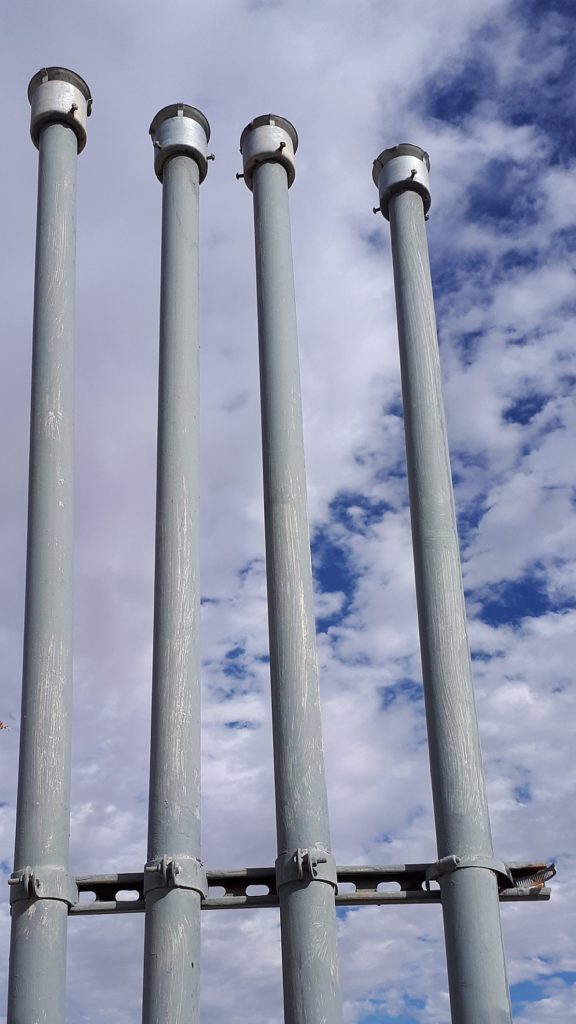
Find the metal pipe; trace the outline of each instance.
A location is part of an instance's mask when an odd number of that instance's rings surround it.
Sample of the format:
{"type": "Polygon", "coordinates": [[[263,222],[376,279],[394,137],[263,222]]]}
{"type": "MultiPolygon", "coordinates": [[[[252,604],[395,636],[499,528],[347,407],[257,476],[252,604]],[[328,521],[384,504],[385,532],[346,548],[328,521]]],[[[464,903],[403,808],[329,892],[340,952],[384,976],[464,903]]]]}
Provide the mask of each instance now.
{"type": "Polygon", "coordinates": [[[32,372],[27,561],[21,731],[14,870],[10,880],[12,909],[8,1020],[17,1024],[41,1021],[45,1024],[63,1024],[65,1015],[66,941],[68,909],[77,899],[76,881],[68,875],[70,764],[70,731],[72,692],[73,400],[76,170],[78,153],[84,148],[91,100],[87,84],[74,72],[55,67],[40,70],[30,81],[28,93],[31,104],[31,135],[39,151],[39,164],[32,372]]]}
{"type": "Polygon", "coordinates": [[[155,575],[153,673],[148,843],[148,861],[144,873],[145,925],[143,1024],[192,1024],[199,1021],[200,915],[202,897],[207,894],[206,878],[200,858],[200,707],[198,518],[199,514],[198,383],[198,215],[199,185],[207,171],[206,149],[210,131],[206,117],[193,107],[179,103],[162,109],[153,120],[150,130],[155,150],[155,169],[163,187],[155,575]]]}
{"type": "Polygon", "coordinates": [[[240,143],[246,184],[253,191],[257,282],[269,634],[278,853],[276,879],[280,907],[285,1017],[287,1024],[342,1021],[337,951],[335,904],[336,868],[331,852],[324,771],[306,489],[295,304],[289,214],[288,189],[294,179],[294,154],[298,138],[292,125],[282,117],[264,116],[252,121],[243,132],[240,143]]]}
{"type": "Polygon", "coordinates": [[[380,193],[380,209],[390,222],[400,353],[408,476],[420,639],[432,785],[439,861],[429,876],[440,881],[453,1024],[508,1024],[512,1021],[499,913],[498,882],[508,877],[506,867],[494,859],[474,697],[454,500],[441,386],[441,376],[425,223],[430,204],[428,155],[418,147],[404,144],[385,151],[375,160],[373,176],[380,193]]]}

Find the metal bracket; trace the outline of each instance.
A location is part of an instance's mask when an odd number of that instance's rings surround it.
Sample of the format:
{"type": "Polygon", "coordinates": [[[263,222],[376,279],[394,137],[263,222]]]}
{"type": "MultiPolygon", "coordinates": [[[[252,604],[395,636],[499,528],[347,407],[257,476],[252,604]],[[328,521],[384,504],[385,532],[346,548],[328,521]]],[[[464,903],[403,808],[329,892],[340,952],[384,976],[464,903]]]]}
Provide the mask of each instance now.
{"type": "Polygon", "coordinates": [[[155,889],[162,888],[166,889],[179,888],[196,891],[205,899],[208,893],[208,884],[205,871],[202,862],[196,858],[184,856],[177,860],[171,856],[165,854],[162,858],[146,863],[144,870],[144,897],[149,892],[155,889]]]}
{"type": "Polygon", "coordinates": [[[429,888],[429,883],[455,871],[467,868],[481,868],[490,870],[495,873],[498,879],[499,886],[507,888],[513,881],[511,872],[506,864],[493,858],[482,856],[463,857],[458,855],[449,855],[440,859],[429,867],[426,872],[426,887],[429,888]]]}
{"type": "Polygon", "coordinates": [[[13,904],[19,901],[35,899],[48,899],[64,902],[71,907],[78,903],[78,888],[75,880],[64,868],[44,866],[37,868],[27,866],[19,871],[13,873],[8,880],[10,891],[10,903],[13,904]]]}
{"type": "Polygon", "coordinates": [[[293,854],[282,854],[276,859],[275,866],[277,891],[283,885],[295,882],[305,882],[318,881],[325,882],[331,885],[337,890],[337,869],[334,857],[322,846],[306,848],[298,848],[293,854]]]}

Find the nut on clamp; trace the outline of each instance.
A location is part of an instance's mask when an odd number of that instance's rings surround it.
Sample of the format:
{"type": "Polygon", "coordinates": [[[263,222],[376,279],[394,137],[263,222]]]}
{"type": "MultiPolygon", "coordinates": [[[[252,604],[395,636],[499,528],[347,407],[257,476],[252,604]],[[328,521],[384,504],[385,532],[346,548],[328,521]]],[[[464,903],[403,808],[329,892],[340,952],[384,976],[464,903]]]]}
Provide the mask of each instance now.
{"type": "Polygon", "coordinates": [[[392,197],[406,190],[416,191],[423,199],[424,213],[427,218],[431,203],[431,195],[429,185],[429,176],[430,162],[428,154],[418,146],[407,143],[403,143],[384,150],[375,160],[373,166],[373,180],[379,191],[380,210],[385,218],[389,220],[389,204],[392,197]]]}
{"type": "Polygon", "coordinates": [[[197,891],[204,899],[208,894],[208,886],[206,874],[202,862],[197,858],[186,856],[179,856],[178,859],[168,855],[149,862],[144,867],[144,896],[154,889],[173,889],[177,888],[197,891]]]}
{"type": "Polygon", "coordinates": [[[295,177],[295,155],[298,145],[298,135],[292,123],[281,116],[269,114],[257,117],[244,128],[240,141],[240,150],[243,160],[243,174],[236,177],[243,177],[248,188],[252,191],[254,170],[259,164],[267,162],[278,162],[285,168],[288,179],[288,188],[293,184],[295,177]]]}
{"type": "Polygon", "coordinates": [[[277,892],[284,884],[303,882],[307,884],[313,881],[318,881],[328,883],[337,891],[337,869],[335,859],[325,846],[318,844],[317,846],[306,848],[299,848],[291,854],[282,854],[276,859],[275,866],[277,892]]]}
{"type": "Polygon", "coordinates": [[[81,77],[74,72],[60,67],[43,68],[34,75],[29,84],[28,95],[31,106],[31,136],[35,146],[39,146],[40,134],[43,127],[51,123],[61,123],[73,129],[78,139],[78,153],[82,152],[86,143],[86,123],[92,109],[92,99],[88,85],[81,77]]]}
{"type": "Polygon", "coordinates": [[[13,873],[7,881],[10,888],[10,904],[25,900],[54,900],[66,903],[71,907],[78,903],[78,889],[75,879],[63,868],[49,866],[33,867],[27,866],[22,869],[13,873]]]}

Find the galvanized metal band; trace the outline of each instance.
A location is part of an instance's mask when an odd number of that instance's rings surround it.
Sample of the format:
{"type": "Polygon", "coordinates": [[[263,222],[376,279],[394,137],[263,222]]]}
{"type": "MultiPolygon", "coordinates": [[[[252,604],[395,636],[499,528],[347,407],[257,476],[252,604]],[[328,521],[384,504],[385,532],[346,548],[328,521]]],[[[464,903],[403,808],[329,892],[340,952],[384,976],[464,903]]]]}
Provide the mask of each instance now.
{"type": "Polygon", "coordinates": [[[463,857],[456,855],[449,855],[432,864],[426,872],[426,882],[437,880],[450,873],[467,868],[474,868],[487,869],[495,873],[502,883],[515,885],[510,869],[505,863],[493,858],[482,856],[463,857]]]}
{"type": "Polygon", "coordinates": [[[46,866],[36,867],[27,866],[19,871],[13,873],[8,880],[10,888],[10,904],[25,900],[38,899],[55,900],[67,903],[70,907],[78,903],[78,889],[75,879],[63,868],[46,866]]]}
{"type": "Polygon", "coordinates": [[[286,119],[276,115],[264,115],[255,119],[243,130],[240,141],[240,149],[243,159],[243,175],[248,188],[252,190],[254,169],[260,164],[266,162],[278,162],[286,169],[289,188],[295,179],[295,154],[298,144],[298,137],[294,126],[286,119]]]}
{"type": "Polygon", "coordinates": [[[77,136],[79,154],[84,149],[86,142],[86,123],[92,109],[92,99],[86,82],[76,73],[64,68],[51,67],[42,69],[31,79],[28,89],[28,96],[31,106],[31,136],[35,146],[39,146],[40,133],[45,126],[52,123],[61,123],[71,128],[77,136]]]}
{"type": "Polygon", "coordinates": [[[178,860],[166,854],[162,858],[148,862],[145,866],[143,890],[145,896],[149,892],[155,889],[162,888],[166,889],[181,888],[195,891],[205,898],[208,893],[208,884],[205,870],[202,863],[199,859],[191,857],[178,857],[178,860]]]}
{"type": "Polygon", "coordinates": [[[306,848],[298,848],[294,853],[280,855],[275,861],[276,883],[277,891],[282,886],[290,883],[319,881],[327,883],[337,890],[337,870],[335,858],[322,846],[306,848]]]}
{"type": "Polygon", "coordinates": [[[195,160],[198,165],[200,182],[206,177],[208,166],[207,148],[210,135],[210,126],[204,114],[196,108],[184,103],[177,103],[163,108],[155,115],[149,130],[155,151],[154,166],[157,177],[162,181],[163,168],[167,160],[174,155],[185,155],[195,160]]]}
{"type": "Polygon", "coordinates": [[[375,159],[373,166],[373,179],[379,191],[380,209],[383,215],[389,220],[389,204],[392,197],[406,190],[416,191],[423,198],[424,214],[427,215],[431,204],[431,195],[429,185],[429,173],[430,163],[428,154],[419,147],[405,143],[385,150],[375,159]]]}

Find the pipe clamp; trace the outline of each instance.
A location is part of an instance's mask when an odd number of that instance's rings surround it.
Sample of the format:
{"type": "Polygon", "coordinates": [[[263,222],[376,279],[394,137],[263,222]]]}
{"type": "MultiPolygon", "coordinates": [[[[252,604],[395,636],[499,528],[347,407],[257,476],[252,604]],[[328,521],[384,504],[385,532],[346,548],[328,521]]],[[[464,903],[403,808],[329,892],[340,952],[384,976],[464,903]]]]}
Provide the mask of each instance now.
{"type": "Polygon", "coordinates": [[[13,873],[7,881],[10,887],[10,904],[21,901],[35,899],[46,899],[64,902],[71,906],[78,904],[78,890],[75,880],[64,868],[45,866],[36,868],[28,866],[13,873]]]}
{"type": "Polygon", "coordinates": [[[499,885],[514,886],[514,881],[509,869],[505,863],[490,857],[482,856],[463,857],[456,855],[448,855],[430,866],[426,872],[426,886],[429,890],[429,883],[455,871],[468,868],[481,868],[491,870],[497,877],[499,885]]]}
{"type": "Polygon", "coordinates": [[[275,866],[277,891],[282,886],[289,883],[319,881],[328,883],[337,889],[337,869],[334,857],[322,846],[306,848],[298,848],[293,854],[282,854],[276,859],[275,866]]]}
{"type": "Polygon", "coordinates": [[[163,857],[149,862],[145,865],[143,890],[145,896],[152,890],[160,888],[169,889],[178,888],[196,891],[204,898],[208,895],[208,885],[205,871],[202,862],[196,858],[183,856],[177,859],[165,854],[163,857]]]}

